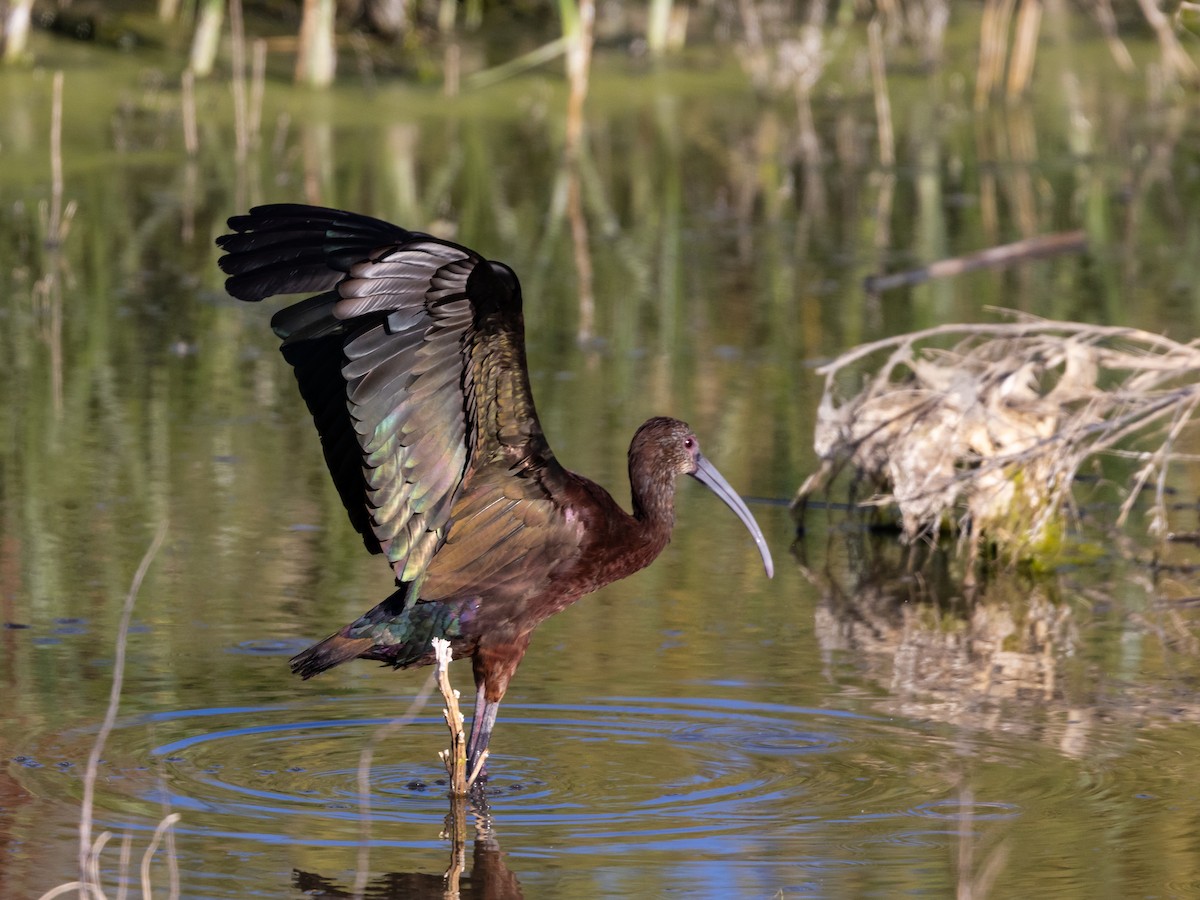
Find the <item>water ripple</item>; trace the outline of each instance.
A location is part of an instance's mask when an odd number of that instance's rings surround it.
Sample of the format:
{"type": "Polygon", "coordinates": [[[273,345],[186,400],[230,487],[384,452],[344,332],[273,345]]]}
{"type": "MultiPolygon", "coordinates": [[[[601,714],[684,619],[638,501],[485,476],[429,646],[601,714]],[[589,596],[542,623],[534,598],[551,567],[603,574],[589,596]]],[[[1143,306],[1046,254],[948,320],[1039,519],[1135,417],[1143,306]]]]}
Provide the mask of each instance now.
{"type": "MultiPolygon", "coordinates": [[[[954,775],[939,771],[906,778],[904,759],[923,746],[919,756],[937,757],[947,739],[910,721],[725,698],[619,698],[583,705],[505,704],[495,740],[488,794],[493,813],[508,837],[570,853],[614,854],[703,848],[704,853],[767,860],[824,832],[838,846],[859,848],[842,862],[852,864],[868,843],[924,845],[946,841],[966,818],[978,823],[1019,818],[1023,809],[1010,803],[977,801],[965,806],[953,798],[954,775]]],[[[336,696],[265,705],[168,711],[122,721],[110,739],[97,808],[127,816],[140,802],[148,829],[164,809],[185,813],[178,831],[263,844],[300,843],[312,846],[357,846],[363,839],[362,805],[369,805],[373,845],[426,847],[447,809],[445,780],[435,754],[448,740],[439,710],[420,717],[376,744],[365,799],[359,792],[359,755],[390,719],[379,715],[381,697],[336,696]]],[[[28,753],[21,762],[29,778],[63,776],[37,764],[44,754],[28,753]]],[[[388,700],[387,707],[402,711],[408,703],[388,700]]]]}

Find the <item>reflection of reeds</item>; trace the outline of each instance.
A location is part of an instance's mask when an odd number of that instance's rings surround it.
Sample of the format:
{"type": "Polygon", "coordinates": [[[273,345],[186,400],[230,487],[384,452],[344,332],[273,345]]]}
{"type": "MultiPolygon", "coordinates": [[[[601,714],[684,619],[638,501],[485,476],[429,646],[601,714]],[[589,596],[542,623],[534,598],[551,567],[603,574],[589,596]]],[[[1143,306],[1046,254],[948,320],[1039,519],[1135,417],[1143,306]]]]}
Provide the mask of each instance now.
{"type": "Polygon", "coordinates": [[[1063,661],[1075,658],[1081,652],[1078,607],[1066,601],[1056,581],[1007,573],[974,585],[959,561],[937,544],[904,548],[891,536],[852,530],[839,533],[849,554],[847,569],[827,565],[822,570],[806,566],[807,545],[797,547],[803,573],[822,594],[815,616],[816,637],[825,653],[842,652],[891,689],[891,708],[961,725],[980,726],[996,716],[999,705],[1020,698],[1044,706],[1062,706],[1070,683],[1061,670],[1063,661]]]}
{"type": "MultiPolygon", "coordinates": [[[[295,870],[293,875],[295,887],[306,895],[325,897],[375,898],[382,900],[444,900],[461,896],[485,897],[491,900],[521,900],[523,892],[516,874],[509,870],[492,826],[490,811],[482,797],[475,795],[470,798],[448,797],[449,807],[441,837],[449,842],[449,861],[443,873],[436,874],[424,871],[395,871],[374,875],[361,869],[353,886],[348,889],[316,872],[295,870]],[[466,842],[469,838],[468,815],[475,817],[471,859],[472,869],[467,873],[466,842]]],[[[408,862],[404,853],[398,861],[408,862]]]]}
{"type": "Polygon", "coordinates": [[[957,888],[955,900],[982,900],[990,895],[992,887],[1005,868],[1009,858],[1009,845],[1005,841],[991,849],[977,869],[975,862],[975,856],[981,842],[974,813],[975,805],[974,791],[965,783],[960,789],[958,800],[957,859],[957,888]]]}
{"type": "Polygon", "coordinates": [[[360,840],[356,879],[356,896],[361,896],[369,879],[370,873],[371,807],[370,771],[377,748],[398,731],[415,720],[425,706],[436,684],[436,671],[431,671],[420,689],[403,714],[377,729],[361,752],[357,769],[357,782],[359,797],[360,840]]]}
{"type": "Polygon", "coordinates": [[[591,341],[594,333],[595,307],[593,271],[587,218],[584,208],[580,170],[581,160],[577,157],[567,160],[567,213],[570,224],[574,260],[576,269],[579,316],[577,339],[582,345],[591,341]]]}

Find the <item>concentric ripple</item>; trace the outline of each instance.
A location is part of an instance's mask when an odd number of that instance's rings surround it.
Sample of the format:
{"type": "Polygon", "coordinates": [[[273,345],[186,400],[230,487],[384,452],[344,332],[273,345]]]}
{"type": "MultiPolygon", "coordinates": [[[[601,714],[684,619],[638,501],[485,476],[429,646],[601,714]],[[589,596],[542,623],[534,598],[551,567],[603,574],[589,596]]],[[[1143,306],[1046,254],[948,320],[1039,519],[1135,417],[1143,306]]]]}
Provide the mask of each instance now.
{"type": "MultiPolygon", "coordinates": [[[[953,834],[964,814],[981,823],[1020,816],[1021,809],[1001,802],[976,803],[968,810],[955,800],[931,799],[931,782],[895,777],[903,762],[889,755],[897,747],[927,744],[923,755],[934,753],[937,737],[889,719],[741,700],[696,698],[620,698],[584,705],[505,704],[494,741],[487,803],[507,840],[555,847],[558,852],[615,854],[672,850],[763,859],[778,858],[780,844],[852,829],[858,841],[923,842],[931,835],[953,834]]],[[[426,846],[448,808],[444,778],[436,754],[448,740],[437,708],[378,739],[390,719],[379,715],[380,699],[354,696],[269,705],[172,711],[126,720],[111,737],[97,808],[127,813],[141,803],[147,823],[167,809],[184,815],[178,831],[257,843],[300,843],[312,846],[359,846],[364,839],[364,810],[369,809],[370,842],[379,846],[426,846]],[[373,752],[370,768],[361,769],[363,749],[373,752]]],[[[839,864],[856,866],[864,854],[851,852],[839,864]]],[[[387,706],[402,712],[408,701],[393,700],[387,706]]]]}
{"type": "MultiPolygon", "coordinates": [[[[837,717],[805,710],[719,701],[638,699],[584,706],[506,704],[495,742],[488,796],[509,829],[559,828],[570,821],[574,840],[653,839],[740,828],[774,818],[802,792],[810,757],[828,752],[847,739],[826,725],[837,717]]],[[[164,765],[163,795],[154,798],[177,810],[241,821],[240,829],[270,839],[273,824],[288,821],[287,832],[295,833],[297,816],[310,818],[328,835],[338,822],[355,823],[349,840],[358,840],[357,825],[364,799],[360,790],[360,753],[388,723],[387,718],[353,714],[362,700],[286,706],[184,711],[147,717],[141,723],[173,737],[149,747],[149,756],[164,765]]],[[[428,715],[408,724],[375,747],[365,798],[375,823],[422,823],[445,808],[444,774],[436,765],[436,751],[447,738],[439,716],[428,715]]]]}

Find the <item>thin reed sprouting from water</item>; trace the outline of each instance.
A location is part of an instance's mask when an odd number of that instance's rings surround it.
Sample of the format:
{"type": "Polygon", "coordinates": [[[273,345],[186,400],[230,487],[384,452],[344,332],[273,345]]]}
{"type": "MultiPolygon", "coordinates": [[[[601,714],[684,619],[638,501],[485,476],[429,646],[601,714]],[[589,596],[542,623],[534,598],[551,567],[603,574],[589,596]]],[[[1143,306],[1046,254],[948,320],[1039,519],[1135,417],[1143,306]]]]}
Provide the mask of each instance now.
{"type": "MultiPolygon", "coordinates": [[[[104,831],[93,840],[95,786],[98,776],[99,762],[108,738],[114,728],[123,685],[128,637],[134,607],[144,579],[166,536],[168,523],[164,520],[159,526],[134,575],[124,601],[116,639],[112,682],[106,714],[89,754],[84,779],[84,791],[81,803],[79,827],[80,843],[78,856],[79,880],[61,884],[44,893],[38,900],[46,900],[73,892],[84,898],[104,900],[106,896],[102,888],[99,861],[101,852],[112,836],[110,832],[104,831]]],[[[150,864],[159,845],[180,816],[172,812],[161,820],[142,859],[140,869],[143,898],[147,900],[151,897],[150,864]]],[[[119,900],[128,893],[124,883],[131,856],[131,840],[127,834],[121,843],[119,900]]],[[[167,861],[170,873],[170,898],[178,898],[180,881],[176,857],[171,852],[167,861]]]]}
{"type": "Polygon", "coordinates": [[[238,162],[246,160],[250,142],[250,129],[247,109],[245,35],[241,0],[231,0],[229,8],[231,39],[231,82],[234,110],[235,143],[238,162]]]}
{"type": "Polygon", "coordinates": [[[83,798],[81,803],[79,864],[82,880],[86,880],[92,846],[92,834],[95,786],[100,758],[107,740],[115,724],[123,683],[128,634],[135,602],[150,565],[157,554],[166,536],[167,525],[165,521],[160,524],[150,545],[139,564],[124,602],[117,637],[113,670],[113,677],[106,714],[89,756],[85,773],[83,798]]]}

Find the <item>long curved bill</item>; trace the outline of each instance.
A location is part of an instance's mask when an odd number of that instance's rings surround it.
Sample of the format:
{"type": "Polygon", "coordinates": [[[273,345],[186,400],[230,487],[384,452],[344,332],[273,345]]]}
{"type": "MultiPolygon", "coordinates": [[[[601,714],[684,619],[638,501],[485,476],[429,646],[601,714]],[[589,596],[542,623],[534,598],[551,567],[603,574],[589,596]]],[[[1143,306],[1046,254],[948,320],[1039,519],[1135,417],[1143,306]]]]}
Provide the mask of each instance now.
{"type": "Polygon", "coordinates": [[[710,489],[728,506],[734,511],[751,533],[761,554],[768,579],[773,577],[773,560],[762,532],[746,505],[732,487],[712,464],[704,456],[696,454],[696,471],[690,474],[710,489]]]}

